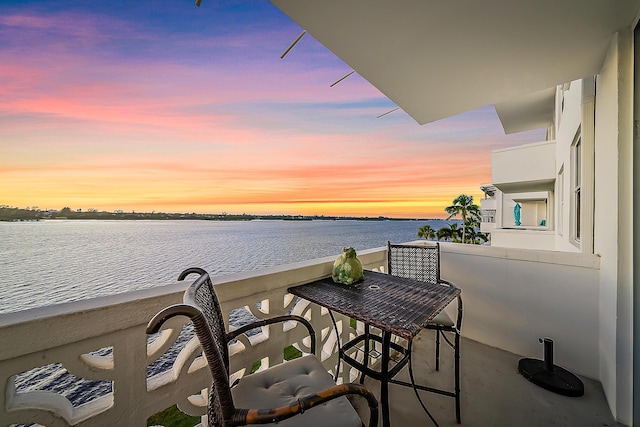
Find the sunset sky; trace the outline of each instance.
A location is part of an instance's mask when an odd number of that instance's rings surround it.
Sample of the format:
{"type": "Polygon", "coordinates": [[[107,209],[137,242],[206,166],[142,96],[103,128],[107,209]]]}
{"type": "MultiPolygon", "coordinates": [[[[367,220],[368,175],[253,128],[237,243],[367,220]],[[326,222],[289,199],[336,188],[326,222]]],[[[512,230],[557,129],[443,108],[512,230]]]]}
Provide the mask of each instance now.
{"type": "Polygon", "coordinates": [[[376,119],[396,106],[356,73],[333,87],[328,86],[352,70],[307,34],[282,61],[279,56],[303,30],[266,0],[231,1],[205,0],[198,9],[192,0],[128,1],[27,0],[18,2],[2,0],[0,4],[0,206],[83,209],[174,212],[384,216],[395,217],[445,217],[444,209],[460,192],[480,197],[479,184],[491,181],[490,150],[544,139],[542,130],[505,136],[492,105],[422,127],[400,110],[376,119]]]}

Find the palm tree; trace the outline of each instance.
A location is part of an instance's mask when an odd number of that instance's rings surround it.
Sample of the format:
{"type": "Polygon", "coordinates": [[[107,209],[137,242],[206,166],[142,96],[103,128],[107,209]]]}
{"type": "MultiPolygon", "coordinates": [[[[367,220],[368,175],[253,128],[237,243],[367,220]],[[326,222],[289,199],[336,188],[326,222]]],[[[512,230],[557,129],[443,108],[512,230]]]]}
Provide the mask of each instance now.
{"type": "Polygon", "coordinates": [[[488,241],[488,237],[486,233],[479,232],[480,223],[480,219],[476,216],[471,216],[467,218],[466,226],[467,234],[467,243],[476,244],[481,244],[488,241]]]}
{"type": "Polygon", "coordinates": [[[436,235],[437,235],[437,239],[440,240],[448,241],[453,239],[453,230],[449,227],[441,227],[441,228],[437,230],[436,235]]]}
{"type": "Polygon", "coordinates": [[[422,237],[428,240],[431,239],[435,239],[436,237],[436,231],[429,225],[423,225],[425,226],[420,227],[417,233],[417,237],[422,237]]]}
{"type": "Polygon", "coordinates": [[[451,231],[451,235],[452,241],[458,243],[462,241],[461,239],[462,233],[462,229],[458,229],[458,223],[452,223],[448,225],[451,231]]]}
{"type": "Polygon", "coordinates": [[[465,194],[461,194],[453,200],[453,204],[445,208],[445,210],[449,215],[448,220],[458,215],[462,216],[462,242],[466,244],[466,237],[468,224],[467,219],[468,218],[478,219],[478,224],[481,215],[479,206],[473,203],[473,197],[465,194]]]}

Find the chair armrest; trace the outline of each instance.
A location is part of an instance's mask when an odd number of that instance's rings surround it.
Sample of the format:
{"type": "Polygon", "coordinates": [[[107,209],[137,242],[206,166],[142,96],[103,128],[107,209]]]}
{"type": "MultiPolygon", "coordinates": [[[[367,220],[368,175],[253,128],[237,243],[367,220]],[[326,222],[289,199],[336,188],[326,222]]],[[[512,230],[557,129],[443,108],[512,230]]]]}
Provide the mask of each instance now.
{"type": "Polygon", "coordinates": [[[271,409],[238,409],[235,415],[234,421],[249,424],[260,424],[276,422],[288,418],[312,408],[315,406],[345,395],[352,394],[363,396],[367,401],[370,410],[369,427],[375,427],[378,423],[378,402],[375,396],[369,389],[362,385],[349,383],[335,386],[301,398],[289,405],[271,409]]]}
{"type": "Polygon", "coordinates": [[[311,353],[315,355],[316,347],[316,340],[315,331],[311,323],[301,316],[293,315],[282,315],[260,320],[244,325],[239,328],[227,333],[227,341],[230,341],[239,335],[253,329],[271,324],[284,322],[287,321],[296,321],[303,324],[308,330],[311,340],[311,353]]]}
{"type": "Polygon", "coordinates": [[[195,273],[201,275],[208,274],[204,269],[196,267],[192,267],[192,268],[185,269],[185,270],[181,272],[178,278],[178,281],[182,281],[189,275],[193,273],[195,273]]]}
{"type": "Polygon", "coordinates": [[[454,284],[454,283],[447,280],[441,279],[440,278],[438,282],[439,284],[443,284],[445,285],[453,288],[458,289],[458,286],[454,284]]]}
{"type": "MultiPolygon", "coordinates": [[[[457,313],[456,328],[459,334],[460,333],[462,324],[463,308],[463,304],[462,297],[460,292],[457,297],[457,313]]],[[[460,288],[452,282],[446,280],[440,279],[440,282],[439,282],[456,289],[460,288]]]]}
{"type": "Polygon", "coordinates": [[[149,322],[146,329],[146,333],[149,334],[157,333],[165,322],[170,318],[181,315],[188,317],[193,320],[195,318],[202,315],[200,311],[194,307],[186,304],[176,304],[165,308],[156,314],[149,322]]]}

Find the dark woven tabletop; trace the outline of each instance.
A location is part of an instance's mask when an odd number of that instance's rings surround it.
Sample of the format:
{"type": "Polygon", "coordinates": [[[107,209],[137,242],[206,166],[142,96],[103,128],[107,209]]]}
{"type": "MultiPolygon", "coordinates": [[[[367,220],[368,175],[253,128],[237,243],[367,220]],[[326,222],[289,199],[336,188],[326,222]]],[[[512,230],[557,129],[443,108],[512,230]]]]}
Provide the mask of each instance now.
{"type": "Polygon", "coordinates": [[[407,339],[412,339],[432,319],[450,303],[460,292],[459,288],[427,283],[415,280],[365,270],[363,281],[350,285],[334,283],[331,277],[289,288],[288,292],[337,312],[407,339]]]}

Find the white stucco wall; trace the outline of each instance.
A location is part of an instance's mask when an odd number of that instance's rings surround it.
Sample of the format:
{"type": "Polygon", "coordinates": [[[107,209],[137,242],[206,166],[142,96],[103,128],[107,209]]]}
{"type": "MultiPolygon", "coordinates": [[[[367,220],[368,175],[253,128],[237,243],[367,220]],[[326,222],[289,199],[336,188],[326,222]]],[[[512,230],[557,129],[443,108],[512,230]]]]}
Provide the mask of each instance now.
{"type": "MultiPolygon", "coordinates": [[[[594,83],[588,79],[573,81],[567,91],[558,91],[557,107],[563,111],[556,116],[556,178],[562,169],[565,179],[557,181],[555,199],[555,231],[552,245],[541,235],[521,235],[521,240],[515,241],[513,230],[502,235],[498,230],[492,232],[492,245],[517,248],[551,249],[562,252],[582,252],[587,256],[591,251],[600,258],[600,268],[593,277],[589,272],[583,284],[572,283],[583,274],[557,281],[567,273],[556,267],[532,270],[532,275],[539,275],[543,287],[552,282],[561,289],[549,289],[550,295],[562,297],[565,290],[570,289],[581,301],[576,310],[591,307],[596,315],[591,319],[581,319],[573,324],[586,322],[596,343],[585,336],[571,337],[570,331],[563,331],[576,348],[597,353],[594,357],[574,369],[600,380],[614,416],[622,423],[632,425],[633,418],[633,180],[633,32],[629,28],[613,37],[608,55],[596,80],[595,102],[589,89],[594,83]],[[582,238],[580,244],[573,241],[571,204],[573,177],[571,147],[579,130],[583,137],[583,168],[589,168],[589,155],[593,161],[593,175],[583,175],[583,199],[582,238]],[[590,137],[593,142],[592,154],[589,144],[590,137]],[[564,205],[560,199],[560,193],[564,194],[564,205]]],[[[508,349],[509,344],[488,332],[502,319],[516,316],[516,325],[512,326],[514,333],[521,327],[517,322],[535,316],[535,312],[515,313],[507,301],[486,299],[472,288],[465,295],[474,300],[474,306],[497,314],[495,319],[485,318],[465,330],[477,340],[508,349]]],[[[492,267],[505,272],[508,278],[478,278],[491,282],[489,292],[498,294],[501,288],[513,286],[525,296],[529,289],[519,287],[517,278],[510,277],[509,266],[497,263],[492,267]]],[[[473,274],[456,265],[450,273],[467,283],[466,274],[473,274]]],[[[460,262],[473,264],[486,261],[456,254],[460,262]]],[[[513,347],[512,351],[525,354],[535,348],[513,347]]],[[[529,267],[525,262],[517,269],[527,271],[529,267]]],[[[541,307],[552,303],[540,300],[541,307]]],[[[507,216],[503,208],[501,214],[507,216]]]]}
{"type": "Polygon", "coordinates": [[[600,281],[600,312],[612,314],[609,316],[601,316],[600,325],[600,350],[601,354],[600,371],[601,381],[612,410],[616,411],[616,377],[615,373],[616,359],[616,316],[617,280],[617,240],[618,226],[617,222],[618,202],[617,181],[618,177],[617,104],[617,78],[616,74],[617,50],[614,45],[597,80],[597,97],[595,138],[596,170],[594,222],[594,252],[602,254],[600,281]]]}
{"type": "Polygon", "coordinates": [[[634,171],[633,137],[633,32],[630,28],[618,34],[618,103],[619,109],[618,122],[619,164],[618,187],[619,194],[618,235],[618,251],[617,316],[617,363],[616,370],[618,401],[618,418],[631,426],[633,418],[633,283],[634,268],[633,261],[633,201],[634,197],[633,176],[634,171]]]}
{"type": "Polygon", "coordinates": [[[632,172],[632,68],[631,32],[627,31],[618,35],[612,42],[610,51],[597,78],[595,129],[595,174],[594,251],[601,255],[599,308],[600,316],[599,328],[600,344],[600,379],[614,415],[624,423],[631,424],[632,416],[632,286],[632,203],[633,197],[632,172]]]}
{"type": "MultiPolygon", "coordinates": [[[[595,103],[591,89],[594,83],[589,79],[573,81],[567,90],[558,92],[555,135],[556,139],[555,168],[556,180],[561,170],[565,177],[556,183],[553,243],[549,243],[545,235],[514,234],[514,230],[492,230],[492,245],[517,248],[552,249],[556,251],[593,253],[601,257],[600,269],[596,275],[597,284],[590,283],[586,288],[576,285],[568,285],[577,292],[586,289],[597,292],[594,310],[598,318],[596,324],[589,320],[589,327],[598,329],[592,333],[598,339],[596,344],[580,337],[577,345],[595,352],[596,369],[592,366],[581,366],[601,381],[612,411],[620,422],[631,425],[633,421],[633,203],[634,196],[633,175],[633,33],[630,28],[613,37],[608,55],[596,80],[595,103]],[[574,242],[572,212],[573,177],[571,147],[579,131],[583,139],[583,170],[594,171],[582,176],[582,237],[580,242],[574,242]],[[560,193],[564,198],[564,204],[560,199],[560,193]]],[[[486,319],[470,327],[474,339],[504,347],[509,345],[485,332],[497,324],[486,319]]],[[[487,305],[483,308],[511,318],[511,307],[480,298],[476,306],[487,305]]],[[[503,201],[498,212],[500,219],[509,218],[512,205],[503,201]]],[[[462,277],[468,273],[455,267],[450,273],[462,277]]],[[[553,281],[545,276],[550,271],[563,275],[554,268],[545,270],[541,277],[553,281]]],[[[467,293],[467,298],[475,298],[473,289],[467,293]]],[[[465,262],[480,262],[471,258],[464,258],[465,262]]],[[[558,286],[567,287],[566,283],[558,282],[558,286]]],[[[498,264],[493,267],[498,269],[506,267],[498,264]]],[[[582,301],[587,305],[592,301],[582,301]]]]}
{"type": "Polygon", "coordinates": [[[496,229],[491,231],[491,246],[497,247],[526,249],[547,250],[554,250],[555,231],[550,231],[517,229],[496,229]]]}
{"type": "Polygon", "coordinates": [[[599,375],[599,341],[598,332],[599,285],[598,272],[600,257],[590,254],[514,249],[446,243],[441,243],[442,253],[442,277],[459,285],[463,290],[464,314],[462,334],[471,339],[528,357],[543,358],[543,348],[538,339],[544,337],[553,338],[555,346],[554,362],[576,373],[597,379],[599,375]]]}

